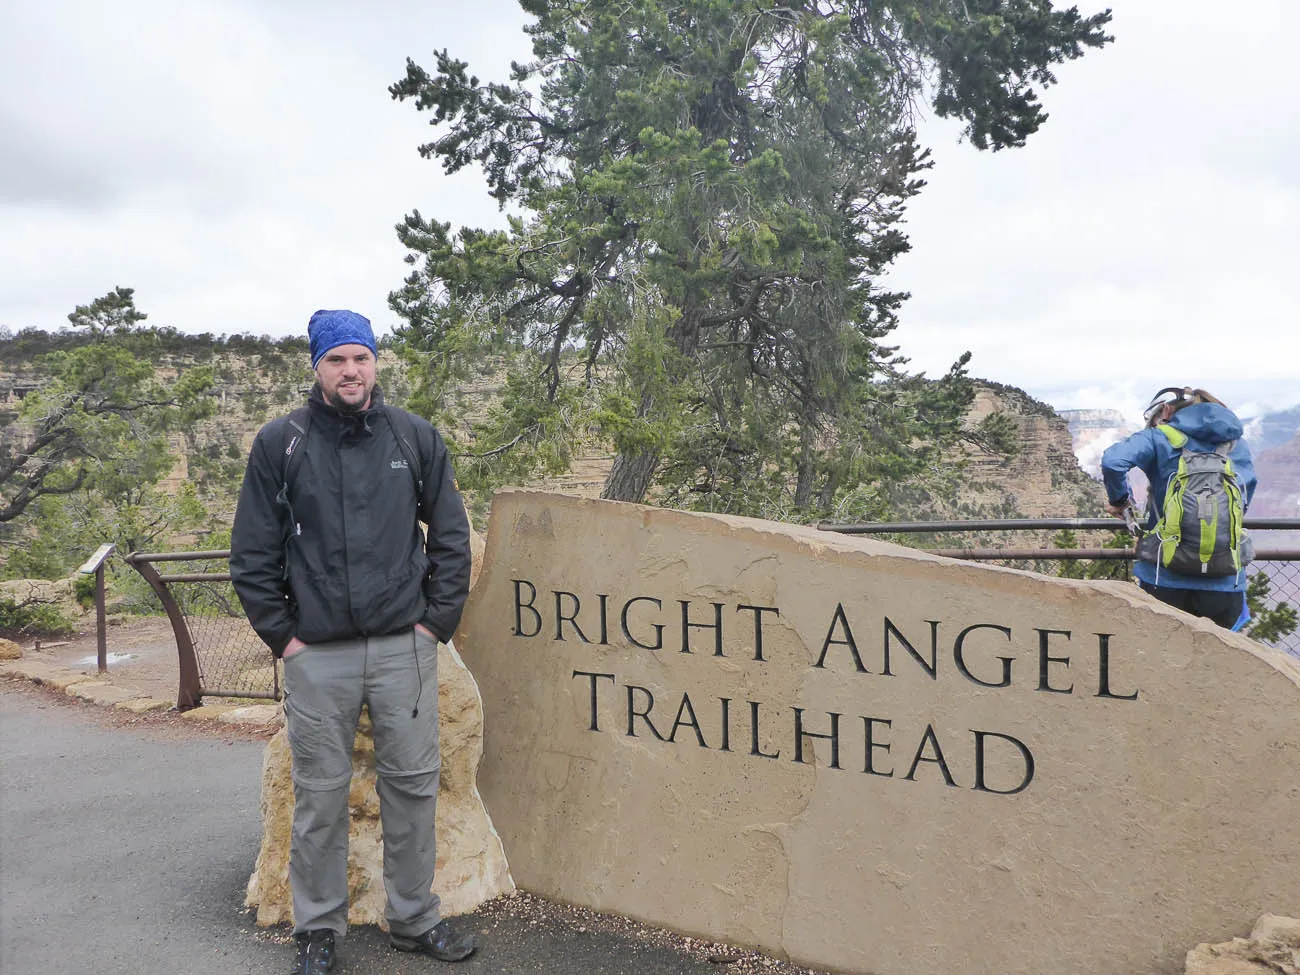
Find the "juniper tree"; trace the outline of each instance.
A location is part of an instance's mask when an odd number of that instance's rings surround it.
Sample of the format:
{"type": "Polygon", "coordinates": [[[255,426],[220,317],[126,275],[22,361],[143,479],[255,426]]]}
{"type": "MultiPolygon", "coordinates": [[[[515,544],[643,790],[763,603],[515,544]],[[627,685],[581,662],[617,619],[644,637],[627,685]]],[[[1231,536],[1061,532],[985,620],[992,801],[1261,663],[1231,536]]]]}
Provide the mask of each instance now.
{"type": "Polygon", "coordinates": [[[961,359],[939,383],[912,382],[890,338],[906,295],[881,287],[881,275],[909,245],[898,224],[930,161],[915,140],[914,110],[926,100],[940,116],[960,118],[974,147],[994,150],[1021,145],[1046,119],[1037,92],[1054,82],[1051,67],[1105,43],[1109,11],[1088,17],[1041,0],[524,0],[534,54],[503,83],[483,83],[446,51],[437,52],[431,71],[410,60],[391,93],[430,113],[438,135],[420,150],[451,173],[473,165],[482,169],[493,197],[513,214],[504,231],[458,230],[413,211],[397,229],[413,271],[389,302],[406,323],[396,334],[400,352],[426,373],[411,402],[444,422],[455,418],[449,382],[491,351],[504,353],[510,369],[505,398],[459,449],[515,473],[566,463],[568,443],[594,429],[619,451],[603,496],[640,502],[656,479],[673,501],[770,513],[782,500],[806,517],[867,475],[901,475],[920,462],[915,445],[955,435],[970,393],[961,359]]]}
{"type": "Polygon", "coordinates": [[[86,342],[72,347],[58,349],[38,357],[37,369],[53,378],[24,397],[16,413],[5,418],[0,443],[0,524],[14,521],[41,498],[65,495],[96,485],[130,491],[158,481],[171,466],[166,437],[212,411],[213,403],[203,397],[211,382],[210,369],[191,369],[167,382],[156,375],[149,337],[135,328],[146,316],[135,308],[132,288],[117,288],[87,305],[79,306],[68,317],[74,328],[85,329],[86,342]]]}

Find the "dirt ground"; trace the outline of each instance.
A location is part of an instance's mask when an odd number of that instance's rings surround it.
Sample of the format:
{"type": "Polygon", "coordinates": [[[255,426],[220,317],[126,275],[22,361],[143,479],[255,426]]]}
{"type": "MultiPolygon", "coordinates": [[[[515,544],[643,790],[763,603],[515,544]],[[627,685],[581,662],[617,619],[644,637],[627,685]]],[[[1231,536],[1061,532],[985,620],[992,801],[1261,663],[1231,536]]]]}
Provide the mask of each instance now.
{"type": "MultiPolygon", "coordinates": [[[[179,684],[179,659],[175,637],[169,619],[164,617],[111,617],[106,632],[107,677],[113,684],[139,690],[140,696],[175,702],[179,684]]],[[[35,643],[30,639],[19,641],[25,659],[45,662],[91,675],[98,674],[98,636],[94,615],[82,621],[75,635],[35,643]]]]}

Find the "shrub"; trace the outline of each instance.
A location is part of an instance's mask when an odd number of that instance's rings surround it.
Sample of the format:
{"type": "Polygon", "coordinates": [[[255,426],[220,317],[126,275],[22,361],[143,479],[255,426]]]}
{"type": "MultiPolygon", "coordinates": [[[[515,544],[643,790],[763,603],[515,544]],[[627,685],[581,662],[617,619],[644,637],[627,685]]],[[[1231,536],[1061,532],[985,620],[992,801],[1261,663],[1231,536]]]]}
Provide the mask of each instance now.
{"type": "Polygon", "coordinates": [[[74,595],[78,604],[87,609],[94,607],[96,595],[96,575],[90,575],[78,574],[74,580],[74,595]]]}
{"type": "Polygon", "coordinates": [[[21,636],[45,637],[71,635],[75,630],[75,623],[54,604],[38,602],[20,603],[6,595],[0,595],[0,636],[15,640],[21,636]]]}

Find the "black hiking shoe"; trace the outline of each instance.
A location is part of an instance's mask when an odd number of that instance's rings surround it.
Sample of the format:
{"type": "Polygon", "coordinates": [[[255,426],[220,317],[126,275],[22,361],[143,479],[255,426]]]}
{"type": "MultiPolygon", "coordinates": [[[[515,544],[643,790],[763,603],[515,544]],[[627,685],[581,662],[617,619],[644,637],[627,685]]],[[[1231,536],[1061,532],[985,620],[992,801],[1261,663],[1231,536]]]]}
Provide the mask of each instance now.
{"type": "Polygon", "coordinates": [[[335,933],[328,929],[317,929],[296,934],[297,950],[297,961],[290,975],[325,975],[332,969],[335,959],[335,933]]]}
{"type": "Polygon", "coordinates": [[[476,949],[476,939],[472,933],[455,929],[448,919],[443,919],[434,927],[420,936],[413,938],[390,934],[390,944],[399,951],[408,952],[419,952],[437,960],[448,962],[461,961],[470,956],[476,949]]]}

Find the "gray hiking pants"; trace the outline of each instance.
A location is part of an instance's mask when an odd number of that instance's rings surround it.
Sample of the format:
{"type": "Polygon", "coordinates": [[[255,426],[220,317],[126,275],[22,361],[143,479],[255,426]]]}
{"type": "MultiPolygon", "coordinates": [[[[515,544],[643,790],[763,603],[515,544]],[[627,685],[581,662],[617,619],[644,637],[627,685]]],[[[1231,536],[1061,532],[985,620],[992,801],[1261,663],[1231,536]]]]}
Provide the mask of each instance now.
{"type": "Polygon", "coordinates": [[[349,801],[353,745],[362,704],[366,704],[374,731],[375,760],[384,850],[383,858],[388,920],[392,933],[414,938],[440,922],[439,898],[431,892],[436,860],[435,817],[440,767],[437,684],[437,644],[431,637],[414,630],[390,635],[311,644],[284,661],[285,713],[292,758],[295,805],[290,856],[290,876],[296,933],[324,927],[342,935],[347,929],[349,801]]]}

